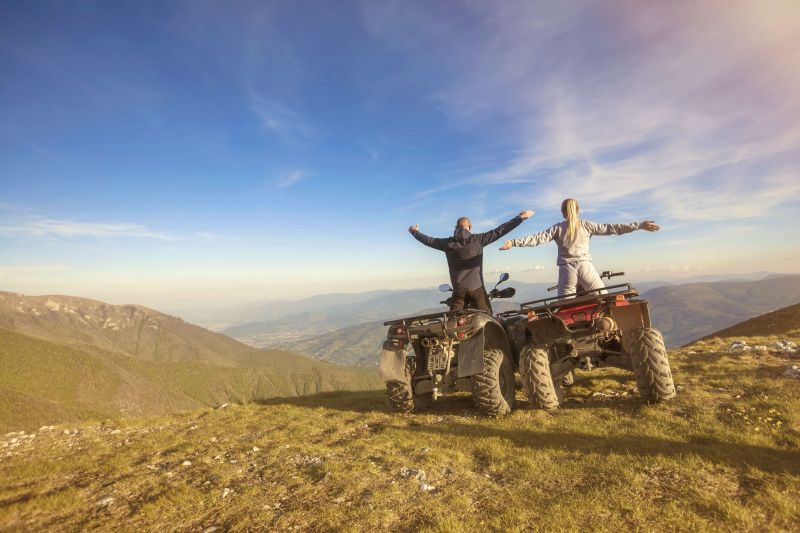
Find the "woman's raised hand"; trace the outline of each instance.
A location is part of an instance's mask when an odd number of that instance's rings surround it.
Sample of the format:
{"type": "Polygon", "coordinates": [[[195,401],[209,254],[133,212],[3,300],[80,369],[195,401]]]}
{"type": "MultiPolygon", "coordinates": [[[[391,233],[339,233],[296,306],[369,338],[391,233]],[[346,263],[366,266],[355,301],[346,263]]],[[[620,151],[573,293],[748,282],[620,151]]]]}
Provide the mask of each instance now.
{"type": "Polygon", "coordinates": [[[513,245],[513,241],[509,240],[508,240],[504,242],[503,246],[498,249],[502,250],[506,250],[510,249],[513,245]]]}
{"type": "Polygon", "coordinates": [[[656,222],[653,221],[647,220],[642,222],[641,229],[652,232],[660,230],[660,226],[654,223],[656,222]]]}

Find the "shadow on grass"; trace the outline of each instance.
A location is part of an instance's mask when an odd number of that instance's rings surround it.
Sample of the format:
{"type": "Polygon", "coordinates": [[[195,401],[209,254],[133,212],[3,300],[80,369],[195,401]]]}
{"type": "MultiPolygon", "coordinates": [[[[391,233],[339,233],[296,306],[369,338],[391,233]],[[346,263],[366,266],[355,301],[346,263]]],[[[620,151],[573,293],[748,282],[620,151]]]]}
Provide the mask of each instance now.
{"type": "Polygon", "coordinates": [[[747,470],[750,466],[769,473],[789,473],[795,475],[800,471],[800,452],[742,444],[730,443],[703,436],[688,436],[686,441],[664,439],[651,437],[622,435],[612,436],[601,436],[578,433],[541,432],[525,429],[507,429],[475,424],[454,423],[443,425],[398,427],[397,430],[418,433],[436,434],[447,437],[453,436],[464,437],[472,441],[489,437],[497,437],[508,440],[520,448],[549,449],[578,453],[582,455],[589,453],[606,454],[629,454],[633,456],[648,457],[661,456],[677,458],[693,455],[713,463],[723,463],[740,470],[747,470]]]}
{"type": "MultiPolygon", "coordinates": [[[[397,413],[391,408],[384,389],[367,391],[341,391],[320,393],[306,396],[274,398],[256,401],[258,404],[267,406],[288,405],[309,408],[326,408],[346,412],[367,413],[372,412],[397,413]]],[[[420,414],[448,415],[463,415],[467,411],[477,414],[470,395],[466,393],[455,393],[433,403],[420,414]]]]}
{"type": "Polygon", "coordinates": [[[257,401],[258,404],[268,406],[287,405],[310,408],[326,408],[351,412],[389,411],[385,390],[380,390],[358,391],[341,391],[327,392],[304,396],[271,398],[257,401]]]}

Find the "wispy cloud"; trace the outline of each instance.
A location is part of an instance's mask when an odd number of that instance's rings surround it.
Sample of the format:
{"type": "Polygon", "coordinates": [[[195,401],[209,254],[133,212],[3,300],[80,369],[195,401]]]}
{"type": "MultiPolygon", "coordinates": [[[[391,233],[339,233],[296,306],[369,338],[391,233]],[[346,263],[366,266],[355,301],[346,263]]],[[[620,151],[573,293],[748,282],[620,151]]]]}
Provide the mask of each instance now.
{"type": "Polygon", "coordinates": [[[306,173],[300,170],[295,170],[288,174],[277,180],[274,186],[277,189],[284,189],[289,188],[293,186],[302,181],[307,179],[306,173]]]}
{"type": "Polygon", "coordinates": [[[544,271],[545,267],[542,265],[536,264],[538,265],[533,266],[533,267],[522,270],[521,272],[527,273],[530,272],[535,272],[544,271]]]}
{"type": "Polygon", "coordinates": [[[266,97],[249,87],[247,91],[250,104],[250,108],[257,117],[264,128],[285,138],[305,138],[311,136],[311,129],[303,119],[296,112],[284,105],[272,99],[266,97]]]}
{"type": "MultiPolygon", "coordinates": [[[[520,197],[535,198],[538,205],[557,206],[564,197],[575,196],[593,208],[617,209],[690,220],[718,220],[764,216],[780,206],[800,199],[800,155],[796,147],[800,144],[800,49],[795,42],[800,30],[800,3],[776,1],[771,7],[745,2],[577,2],[564,5],[536,2],[479,4],[469,18],[475,26],[445,25],[441,30],[415,23],[431,14],[409,9],[394,26],[380,25],[380,12],[372,17],[377,36],[389,40],[408,37],[402,22],[423,32],[415,41],[449,58],[445,84],[431,96],[457,127],[491,129],[498,136],[516,140],[516,150],[505,150],[500,161],[494,153],[470,154],[470,160],[454,165],[457,177],[476,188],[506,186],[508,203],[518,203],[520,197]],[[454,38],[469,30],[470,40],[454,38]]],[[[454,177],[448,176],[447,181],[424,192],[423,197],[448,188],[454,177]]]]}
{"type": "Polygon", "coordinates": [[[63,219],[50,219],[42,218],[9,225],[0,225],[0,235],[16,237],[93,238],[101,239],[112,238],[136,238],[166,240],[174,240],[178,238],[165,232],[158,231],[141,224],[124,223],[82,222],[63,219]]]}

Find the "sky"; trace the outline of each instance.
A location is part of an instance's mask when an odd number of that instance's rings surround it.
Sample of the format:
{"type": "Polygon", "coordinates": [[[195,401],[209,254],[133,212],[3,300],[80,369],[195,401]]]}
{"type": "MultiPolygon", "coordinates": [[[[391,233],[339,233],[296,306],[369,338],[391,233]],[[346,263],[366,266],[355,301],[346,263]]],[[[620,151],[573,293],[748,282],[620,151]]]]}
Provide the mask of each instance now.
{"type": "MultiPolygon", "coordinates": [[[[584,218],[601,222],[658,221],[662,231],[593,239],[592,255],[599,269],[625,270],[634,281],[759,271],[800,272],[800,242],[796,222],[800,198],[800,3],[793,0],[617,1],[201,1],[4,1],[0,3],[0,289],[33,294],[68,294],[169,309],[328,293],[435,286],[448,280],[444,254],[418,244],[405,230],[414,223],[427,235],[449,236],[459,215],[471,217],[475,231],[486,231],[529,208],[537,212],[509,237],[538,233],[560,220],[559,203],[568,196],[579,200],[584,218]]],[[[500,242],[485,249],[486,278],[506,270],[514,280],[556,282],[555,244],[500,252],[500,242]]]]}

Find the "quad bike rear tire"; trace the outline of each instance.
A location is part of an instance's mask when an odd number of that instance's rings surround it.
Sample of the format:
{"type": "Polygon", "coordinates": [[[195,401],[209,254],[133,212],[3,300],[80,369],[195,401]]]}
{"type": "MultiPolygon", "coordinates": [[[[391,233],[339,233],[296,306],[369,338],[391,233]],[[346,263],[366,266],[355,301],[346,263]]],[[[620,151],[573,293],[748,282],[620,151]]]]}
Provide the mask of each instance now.
{"type": "Polygon", "coordinates": [[[551,374],[549,356],[545,350],[528,345],[524,348],[520,357],[520,376],[530,404],[533,408],[550,409],[556,409],[563,400],[563,395],[560,382],[554,382],[551,374]]]}
{"type": "Polygon", "coordinates": [[[402,381],[390,381],[386,382],[386,390],[388,399],[391,406],[395,411],[402,412],[411,412],[414,408],[414,402],[411,381],[412,368],[409,359],[407,359],[405,369],[405,379],[402,381]]]}
{"type": "Polygon", "coordinates": [[[472,377],[472,387],[473,399],[479,411],[483,414],[489,416],[501,416],[510,413],[514,406],[515,400],[515,381],[513,363],[510,356],[500,349],[489,349],[484,352],[484,372],[472,377]]]}
{"type": "Polygon", "coordinates": [[[666,350],[662,335],[659,331],[653,328],[637,328],[631,331],[626,332],[624,337],[626,350],[631,356],[632,367],[640,395],[646,402],[658,402],[672,399],[677,395],[666,350]]]}
{"type": "Polygon", "coordinates": [[[405,377],[404,381],[390,381],[386,383],[387,396],[390,404],[395,411],[404,412],[421,411],[428,407],[432,401],[432,393],[420,394],[414,393],[412,385],[413,382],[412,377],[416,377],[421,371],[417,372],[416,358],[407,358],[405,368],[405,377]]]}

